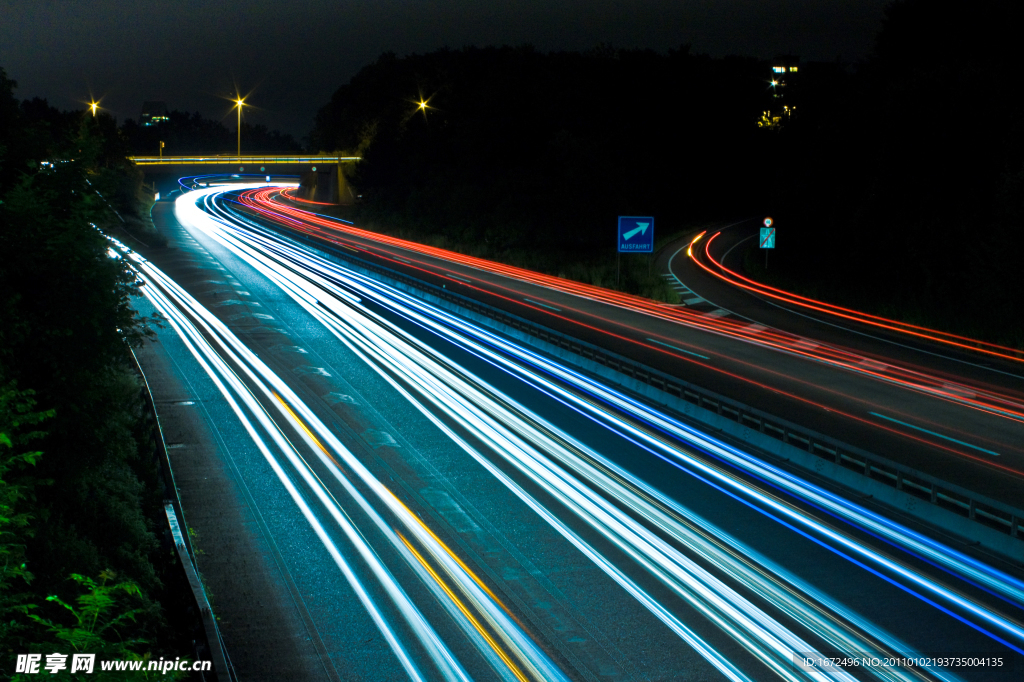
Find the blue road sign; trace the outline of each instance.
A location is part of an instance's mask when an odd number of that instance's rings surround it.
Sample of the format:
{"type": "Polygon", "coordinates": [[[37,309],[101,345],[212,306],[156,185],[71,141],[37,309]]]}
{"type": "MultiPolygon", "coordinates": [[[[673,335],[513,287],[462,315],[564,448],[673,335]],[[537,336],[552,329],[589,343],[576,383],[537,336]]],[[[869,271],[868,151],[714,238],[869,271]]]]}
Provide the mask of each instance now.
{"type": "Polygon", "coordinates": [[[760,230],[760,248],[764,248],[771,249],[775,248],[776,231],[774,227],[762,227],[760,230]]]}
{"type": "Polygon", "coordinates": [[[654,217],[633,217],[619,216],[618,221],[618,252],[647,253],[653,252],[654,234],[654,217]]]}

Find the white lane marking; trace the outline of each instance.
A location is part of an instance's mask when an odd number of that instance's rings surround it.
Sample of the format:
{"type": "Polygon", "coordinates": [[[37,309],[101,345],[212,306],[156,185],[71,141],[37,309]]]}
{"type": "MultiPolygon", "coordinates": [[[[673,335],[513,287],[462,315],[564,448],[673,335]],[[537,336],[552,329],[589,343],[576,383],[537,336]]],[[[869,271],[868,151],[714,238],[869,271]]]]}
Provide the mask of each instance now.
{"type": "Polygon", "coordinates": [[[722,317],[726,316],[730,314],[730,312],[724,309],[719,308],[710,312],[705,314],[709,317],[722,317]]]}
{"type": "Polygon", "coordinates": [[[933,431],[874,412],[870,412],[870,414],[879,418],[905,426],[955,443],[998,457],[1000,454],[996,452],[956,439],[944,435],[933,431]]]}
{"type": "Polygon", "coordinates": [[[536,305],[555,311],[561,312],[561,309],[542,303],[524,297],[523,301],[536,305]]]}
{"type": "Polygon", "coordinates": [[[684,298],[683,302],[688,305],[692,305],[703,302],[704,299],[697,297],[685,299],[684,298]]]}
{"type": "Polygon", "coordinates": [[[857,365],[869,370],[879,372],[884,371],[888,369],[888,365],[866,358],[857,363],[857,365]]]}
{"type": "Polygon", "coordinates": [[[274,353],[284,353],[286,352],[291,353],[308,354],[307,350],[300,346],[292,345],[277,344],[277,345],[271,347],[270,351],[274,353]]]}
{"type": "Polygon", "coordinates": [[[331,375],[325,368],[308,365],[300,366],[293,369],[293,373],[300,375],[316,375],[330,377],[331,375]]]}
{"type": "Polygon", "coordinates": [[[966,387],[961,385],[950,383],[943,383],[942,388],[946,391],[955,394],[959,396],[972,399],[977,397],[977,394],[966,387]]]}
{"type": "Polygon", "coordinates": [[[769,328],[765,325],[756,322],[746,326],[744,329],[749,332],[754,333],[758,333],[769,328]]]}
{"type": "Polygon", "coordinates": [[[216,303],[214,307],[220,307],[234,305],[260,306],[260,303],[253,301],[244,301],[236,299],[230,299],[217,303],[216,303]]]}
{"type": "Polygon", "coordinates": [[[702,355],[679,347],[674,345],[663,342],[653,338],[648,337],[647,340],[673,350],[698,357],[707,360],[709,356],[702,355]]]}

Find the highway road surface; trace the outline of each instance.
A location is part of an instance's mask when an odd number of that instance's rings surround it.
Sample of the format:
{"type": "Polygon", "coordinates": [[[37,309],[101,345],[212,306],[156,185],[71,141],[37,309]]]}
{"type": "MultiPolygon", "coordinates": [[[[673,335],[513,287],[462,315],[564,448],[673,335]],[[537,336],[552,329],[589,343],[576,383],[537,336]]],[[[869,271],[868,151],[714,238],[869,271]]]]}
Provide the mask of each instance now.
{"type": "MultiPolygon", "coordinates": [[[[260,210],[240,207],[240,188],[211,187],[157,205],[153,216],[171,246],[138,254],[115,242],[111,256],[129,259],[143,281],[139,309],[160,311],[169,322],[158,334],[164,369],[189,386],[217,444],[209,449],[209,477],[229,470],[219,496],[182,502],[187,525],[229,502],[243,523],[236,534],[267,550],[269,578],[259,583],[230,570],[225,548],[200,541],[200,570],[217,581],[213,596],[228,652],[241,679],[257,679],[271,666],[245,643],[252,636],[239,603],[265,602],[289,616],[284,633],[295,640],[296,679],[709,680],[1007,680],[1024,671],[1024,583],[1015,572],[979,560],[771,465],[571,368],[388,284],[345,267],[345,262],[252,218],[260,210]]],[[[534,312],[578,304],[593,318],[609,308],[630,319],[615,329],[650,323],[649,339],[669,339],[707,357],[706,376],[718,377],[725,357],[738,364],[764,347],[722,332],[681,325],[676,318],[613,304],[423,254],[393,251],[375,257],[407,260],[411,269],[508,299],[528,290],[534,312]]],[[[877,386],[879,401],[894,387],[855,372],[845,373],[852,387],[877,386]]],[[[784,376],[788,366],[825,366],[821,361],[776,351],[784,376]]],[[[959,405],[918,391],[898,390],[960,410],[959,405]]]]}
{"type": "Polygon", "coordinates": [[[290,201],[276,189],[260,189],[241,195],[233,205],[290,234],[300,234],[389,268],[447,288],[638,361],[733,400],[803,426],[1013,506],[1024,500],[1024,395],[1016,366],[1001,374],[964,362],[930,362],[936,358],[889,343],[864,344],[871,339],[828,326],[828,333],[794,333],[751,316],[746,309],[717,303],[725,284],[711,280],[685,256],[690,240],[668,251],[681,282],[683,304],[671,306],[372,233],[316,213],[317,206],[290,201]],[[685,288],[690,281],[698,292],[685,288]]]}

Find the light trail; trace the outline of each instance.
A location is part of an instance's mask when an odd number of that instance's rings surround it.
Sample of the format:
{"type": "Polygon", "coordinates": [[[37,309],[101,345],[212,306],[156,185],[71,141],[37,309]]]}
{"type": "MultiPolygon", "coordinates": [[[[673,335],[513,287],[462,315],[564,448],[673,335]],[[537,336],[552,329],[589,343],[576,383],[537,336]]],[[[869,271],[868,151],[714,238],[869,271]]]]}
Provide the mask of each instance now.
{"type": "MultiPolygon", "coordinates": [[[[143,291],[156,308],[169,320],[181,339],[217,387],[307,521],[314,530],[411,678],[415,680],[425,680],[397,635],[322,524],[273,452],[270,446],[253,424],[253,417],[276,447],[344,529],[411,623],[426,642],[427,648],[444,649],[438,638],[376,556],[366,545],[337,504],[324,489],[284,434],[230,366],[229,362],[239,360],[236,356],[225,359],[181,309],[202,319],[204,311],[161,272],[132,253],[141,277],[146,281],[143,291]],[[178,301],[170,300],[177,293],[178,301]]],[[[465,674],[447,674],[446,679],[469,679],[465,674]]],[[[453,660],[449,652],[441,655],[453,660]]]]}
{"type": "MultiPolygon", "coordinates": [[[[705,246],[705,255],[714,268],[709,267],[696,258],[697,264],[712,275],[739,288],[802,308],[875,327],[938,343],[963,350],[968,350],[1016,362],[1024,362],[1024,351],[1018,349],[895,320],[862,312],[799,295],[754,281],[726,267],[710,255],[710,243],[722,233],[718,232],[709,239],[705,246]]],[[[693,258],[692,251],[688,254],[693,258]]]]}
{"type": "MultiPolygon", "coordinates": [[[[292,227],[312,226],[327,233],[350,235],[426,255],[486,272],[490,272],[521,281],[678,322],[698,325],[700,328],[815,359],[836,361],[850,371],[859,371],[857,364],[865,360],[873,360],[837,347],[823,347],[824,355],[817,355],[799,347],[801,338],[768,327],[752,333],[745,322],[719,319],[691,311],[670,308],[644,298],[572,281],[412,242],[357,228],[338,219],[290,207],[276,201],[277,190],[257,190],[239,196],[239,202],[260,212],[268,219],[281,221],[285,216],[292,227]]],[[[703,231],[691,241],[690,250],[703,237],[703,231]]],[[[909,370],[912,376],[927,376],[920,372],[909,370]]],[[[297,200],[292,194],[285,194],[290,200],[297,200]]],[[[892,366],[892,371],[901,371],[900,367],[892,366]]],[[[716,237],[716,232],[706,244],[716,237]]]]}
{"type": "MultiPolygon", "coordinates": [[[[378,360],[386,359],[396,360],[402,364],[402,371],[413,377],[413,372],[418,379],[424,380],[442,393],[447,393],[458,401],[455,407],[463,409],[454,416],[463,420],[463,425],[475,431],[479,437],[483,438],[499,451],[504,451],[515,446],[515,437],[502,432],[502,428],[491,419],[476,412],[470,404],[459,400],[459,398],[453,395],[442,385],[433,380],[431,373],[423,374],[423,366],[430,366],[433,372],[442,372],[439,368],[424,357],[416,356],[416,359],[409,360],[409,353],[416,353],[405,346],[401,340],[382,331],[364,326],[362,331],[374,334],[384,334],[363,341],[359,350],[365,353],[376,355],[378,360]],[[397,353],[388,352],[404,347],[404,352],[397,353]],[[481,424],[486,424],[490,427],[481,431],[481,424]]],[[[322,321],[330,326],[331,318],[324,317],[322,312],[314,305],[310,305],[308,297],[296,296],[295,300],[301,304],[305,303],[309,312],[315,315],[320,315],[322,321]]],[[[755,623],[753,627],[760,630],[762,638],[767,637],[777,650],[781,647],[779,643],[755,623]]],[[[802,642],[798,642],[798,651],[813,651],[812,647],[802,642]]],[[[785,658],[787,652],[783,652],[778,658],[782,659],[782,666],[791,665],[791,661],[785,658]]],[[[769,654],[763,654],[767,661],[778,667],[779,663],[769,654]]],[[[736,616],[751,626],[752,621],[736,611],[736,616]]],[[[358,337],[347,336],[342,339],[350,341],[361,341],[358,337]]],[[[360,325],[361,319],[357,316],[349,319],[353,323],[360,325]]],[[[343,312],[336,306],[330,305],[335,312],[343,312]]],[[[748,642],[748,645],[756,651],[756,646],[748,642]]],[[[454,381],[458,383],[454,378],[449,376],[447,381],[454,381]]],[[[258,254],[253,253],[249,256],[258,258],[258,254]]],[[[780,668],[780,672],[785,672],[785,668],[780,668]]],[[[698,601],[698,607],[703,603],[698,601]]],[[[450,403],[444,407],[451,407],[450,403]]],[[[792,677],[786,679],[798,679],[792,677]]],[[[789,651],[790,657],[793,652],[789,651]]],[[[533,458],[537,457],[535,452],[533,458]]],[[[323,303],[326,301],[317,301],[323,303]]]]}
{"type": "MultiPolygon", "coordinates": [[[[771,467],[762,470],[750,469],[751,473],[758,473],[766,478],[771,479],[773,483],[800,495],[805,499],[824,505],[839,516],[852,520],[863,527],[868,527],[896,542],[898,534],[910,538],[911,542],[902,541],[903,546],[910,548],[917,552],[928,553],[929,541],[921,544],[926,538],[855,506],[842,501],[846,507],[846,512],[839,506],[823,503],[826,498],[840,499],[786,474],[793,482],[798,481],[805,491],[801,493],[792,485],[782,484],[782,479],[764,475],[771,467]],[[852,517],[849,510],[857,510],[852,517]],[[878,526],[879,521],[884,522],[878,526]]],[[[612,391],[587,379],[592,389],[597,388],[606,393],[603,397],[606,401],[610,395],[623,406],[633,403],[632,407],[641,407],[643,415],[648,419],[655,417],[657,423],[662,430],[676,431],[679,436],[687,437],[671,420],[612,391]]],[[[1001,592],[1020,603],[1022,595],[1020,582],[996,571],[992,575],[1001,592]]],[[[949,565],[961,575],[971,575],[971,566],[977,563],[965,556],[943,546],[940,554],[955,558],[949,565]]],[[[548,362],[544,368],[556,375],[560,373],[564,378],[581,379],[576,373],[548,362]]],[[[388,297],[402,297],[407,304],[417,304],[416,300],[409,296],[392,290],[388,293],[388,297]]],[[[464,332],[472,327],[454,316],[448,315],[450,323],[459,325],[464,332]]],[[[521,357],[532,356],[533,361],[546,362],[536,354],[518,348],[521,357]]],[[[710,439],[700,444],[707,446],[710,442],[716,446],[734,450],[717,441],[710,439]]],[[[943,561],[939,555],[932,555],[932,560],[943,561]]],[[[493,341],[497,341],[499,337],[485,333],[493,341]]],[[[749,462],[755,461],[747,455],[741,455],[749,462]]],[[[514,344],[506,343],[506,347],[514,347],[514,344]]],[[[941,547],[938,543],[931,543],[935,547],[941,547]]],[[[447,313],[435,313],[443,316],[447,313]]]]}
{"type": "MultiPolygon", "coordinates": [[[[387,569],[324,485],[230,366],[241,366],[246,379],[267,395],[273,396],[282,410],[297,423],[308,439],[316,442],[322,452],[329,455],[295,413],[265,382],[277,384],[280,380],[248,352],[240,342],[209,313],[155,268],[135,254],[131,254],[138,272],[147,284],[142,289],[151,302],[165,316],[221,392],[306,519],[317,534],[412,679],[425,680],[409,653],[321,523],[272,451],[271,447],[253,424],[253,417],[306,485],[316,496],[348,538],[402,613],[445,679],[469,680],[468,676],[387,569]],[[215,349],[207,337],[212,335],[219,343],[215,349]],[[191,320],[195,320],[203,330],[198,330],[191,320]]],[[[560,679],[557,674],[545,679],[560,679]]],[[[349,485],[348,492],[358,495],[349,485]]],[[[365,500],[357,500],[366,508],[365,500]]],[[[341,475],[336,466],[333,473],[341,475]]]]}
{"type": "Polygon", "coordinates": [[[468,619],[492,649],[520,682],[527,682],[527,678],[500,646],[488,633],[484,627],[438,574],[405,537],[398,533],[399,537],[410,551],[434,580],[439,585],[451,602],[455,604],[463,615],[468,619]]]}
{"type": "MultiPolygon", "coordinates": [[[[365,241],[414,253],[629,310],[823,364],[969,409],[1020,423],[1024,422],[1024,397],[949,377],[934,376],[927,371],[880,358],[874,358],[826,344],[808,344],[806,339],[770,328],[752,328],[749,324],[670,307],[642,298],[557,278],[360,229],[333,218],[284,205],[276,201],[278,189],[266,188],[240,193],[238,202],[262,216],[292,229],[356,251],[367,249],[378,257],[397,261],[426,273],[466,282],[428,261],[401,259],[385,249],[368,246],[365,241]],[[364,241],[351,242],[352,236],[364,241]]],[[[867,418],[867,413],[893,410],[836,390],[835,385],[815,383],[728,355],[722,357],[754,372],[766,373],[845,400],[863,404],[864,412],[852,413],[833,404],[823,404],[728,371],[709,361],[723,353],[723,348],[684,347],[680,340],[668,337],[654,338],[619,321],[600,318],[591,312],[575,309],[573,318],[560,313],[559,308],[541,300],[522,300],[518,291],[490,281],[483,288],[470,283],[465,285],[485,295],[496,295],[514,305],[519,305],[650,350],[700,365],[705,369],[785,395],[792,399],[852,420],[862,427],[886,431],[979,464],[1024,477],[1024,472],[1013,466],[997,464],[950,444],[967,437],[979,438],[978,434],[962,434],[951,441],[931,439],[867,418]],[[640,338],[609,332],[618,325],[636,333],[640,338]],[[597,325],[586,324],[580,319],[596,319],[597,325]]],[[[930,425],[933,429],[950,430],[950,424],[935,424],[914,414],[897,411],[901,416],[930,425]]],[[[1022,451],[1018,444],[990,443],[997,449],[1022,451]]],[[[691,241],[690,250],[704,236],[703,232],[691,241]]]]}
{"type": "MultiPolygon", "coordinates": [[[[674,424],[671,419],[610,389],[584,377],[573,371],[546,360],[541,356],[502,339],[496,335],[477,330],[457,317],[437,310],[434,314],[446,317],[449,323],[463,331],[474,332],[486,337],[493,343],[502,345],[504,349],[518,354],[521,359],[529,358],[531,362],[542,363],[545,370],[570,381],[583,382],[578,385],[586,386],[592,390],[598,389],[602,399],[624,407],[647,420],[654,418],[660,429],[672,432],[683,437],[685,433],[679,430],[680,425],[674,424]]],[[[391,290],[387,297],[401,297],[406,305],[420,305],[422,309],[427,309],[415,299],[407,294],[391,290]]],[[[722,442],[711,439],[706,442],[697,442],[703,446],[712,443],[718,446],[725,446],[722,442]]],[[[1020,601],[1024,593],[1015,590],[1014,599],[1020,601]]],[[[753,461],[747,454],[742,456],[753,461]]],[[[815,490],[812,485],[806,490],[815,490]]],[[[804,499],[814,499],[808,495],[804,499]]],[[[868,517],[861,517],[861,522],[868,517]]],[[[837,514],[839,509],[833,509],[837,514]]]]}
{"type": "MultiPolygon", "coordinates": [[[[883,358],[873,358],[846,352],[831,346],[818,344],[814,354],[807,353],[822,362],[870,376],[880,380],[967,406],[974,409],[1005,417],[1020,422],[1024,422],[1024,405],[1019,397],[1006,394],[977,385],[961,383],[935,376],[923,371],[897,365],[883,358]],[[820,353],[818,349],[827,349],[827,353],[820,353]]],[[[717,232],[708,239],[704,247],[705,257],[722,271],[717,271],[690,254],[695,263],[707,272],[732,284],[748,290],[753,288],[731,280],[721,272],[745,281],[751,281],[726,268],[710,255],[711,244],[721,233],[717,232]]],[[[752,292],[779,298],[758,290],[752,292]]],[[[853,317],[848,317],[852,320],[861,321],[853,317]]]]}
{"type": "MultiPolygon", "coordinates": [[[[1019,607],[1024,587],[1014,578],[758,460],[512,342],[395,289],[352,272],[228,214],[201,196],[215,219],[195,207],[195,196],[181,199],[179,217],[188,227],[206,232],[283,289],[528,506],[729,679],[747,678],[625,573],[639,567],[656,578],[778,676],[788,680],[848,679],[843,671],[798,670],[792,654],[818,650],[665,539],[681,543],[828,644],[848,651],[909,652],[909,646],[746,546],[738,539],[636,478],[373,310],[387,310],[528,383],[656,455],[673,461],[689,473],[780,522],[780,529],[793,529],[1019,653],[1024,631],[1017,623],[776,496],[773,486],[883,538],[914,556],[926,557],[959,579],[986,587],[1019,607]],[[497,456],[628,557],[634,568],[618,567],[489,460],[497,456]],[[480,451],[446,425],[450,421],[472,435],[490,455],[480,451]],[[739,469],[768,485],[759,485],[735,474],[739,469]]],[[[379,482],[367,481],[379,498],[451,577],[460,576],[462,593],[483,617],[475,623],[505,639],[493,652],[509,652],[540,676],[553,673],[531,650],[531,640],[513,622],[506,609],[444,544],[379,482]]],[[[360,477],[365,475],[352,454],[298,400],[294,412],[310,427],[306,434],[340,477],[332,452],[360,477]]],[[[912,670],[872,671],[884,679],[915,679],[912,670]]],[[[929,670],[936,679],[956,679],[944,670],[929,670]]],[[[284,404],[294,400],[283,385],[284,404]]],[[[411,556],[426,571],[423,556],[411,556]]]]}

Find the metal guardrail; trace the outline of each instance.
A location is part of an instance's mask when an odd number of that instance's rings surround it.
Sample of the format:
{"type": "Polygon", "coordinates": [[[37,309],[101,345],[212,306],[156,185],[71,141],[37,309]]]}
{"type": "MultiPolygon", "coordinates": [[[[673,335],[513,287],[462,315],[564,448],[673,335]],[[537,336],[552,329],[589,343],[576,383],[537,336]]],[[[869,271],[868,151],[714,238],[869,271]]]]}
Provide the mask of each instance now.
{"type": "Polygon", "coordinates": [[[441,294],[433,293],[467,308],[617,371],[639,381],[787,443],[807,450],[811,454],[913,495],[927,502],[938,505],[1015,537],[1023,536],[1024,513],[1009,506],[880,456],[874,455],[772,416],[754,408],[734,402],[655,369],[609,352],[587,343],[475,302],[443,289],[441,294]]]}
{"type": "MultiPolygon", "coordinates": [[[[660,371],[599,347],[466,297],[346,253],[331,251],[331,256],[357,262],[359,266],[420,290],[427,290],[432,295],[530,335],[628,376],[636,380],[784,442],[805,450],[811,454],[948,510],[1015,538],[1024,538],[1024,511],[963,488],[907,466],[843,443],[759,410],[728,399],[660,371]]],[[[288,238],[300,240],[325,253],[324,245],[310,237],[288,234],[288,238]]]]}
{"type": "Polygon", "coordinates": [[[215,155],[197,156],[139,156],[129,157],[129,160],[140,166],[165,165],[233,165],[237,164],[290,165],[320,164],[325,165],[359,161],[362,157],[351,157],[320,155],[280,155],[258,156],[245,155],[241,156],[215,155]]]}
{"type": "Polygon", "coordinates": [[[194,551],[185,534],[181,532],[179,519],[184,519],[183,512],[163,432],[150,384],[133,349],[131,352],[137,372],[142,381],[142,397],[153,420],[156,444],[160,459],[160,468],[169,499],[164,500],[164,510],[175,547],[186,578],[193,595],[206,641],[206,650],[212,661],[216,679],[221,682],[232,682],[238,680],[227,653],[226,647],[194,562],[194,551]]]}

